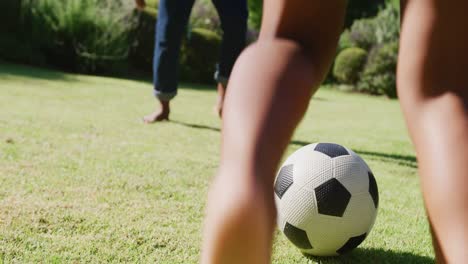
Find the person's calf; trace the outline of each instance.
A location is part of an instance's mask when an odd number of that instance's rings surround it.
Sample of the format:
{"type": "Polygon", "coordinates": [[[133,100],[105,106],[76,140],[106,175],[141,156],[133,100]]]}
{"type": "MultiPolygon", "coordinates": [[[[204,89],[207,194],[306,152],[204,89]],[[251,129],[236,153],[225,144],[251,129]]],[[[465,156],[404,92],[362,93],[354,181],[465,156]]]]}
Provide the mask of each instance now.
{"type": "Polygon", "coordinates": [[[468,195],[465,190],[468,186],[468,167],[466,160],[468,153],[468,113],[466,105],[468,98],[454,91],[447,90],[442,93],[432,93],[438,89],[428,86],[424,86],[416,82],[400,81],[399,88],[400,101],[404,112],[411,137],[415,145],[419,165],[422,187],[428,215],[432,226],[433,241],[436,254],[439,263],[460,263],[459,260],[468,258],[465,248],[468,244],[468,195]]]}

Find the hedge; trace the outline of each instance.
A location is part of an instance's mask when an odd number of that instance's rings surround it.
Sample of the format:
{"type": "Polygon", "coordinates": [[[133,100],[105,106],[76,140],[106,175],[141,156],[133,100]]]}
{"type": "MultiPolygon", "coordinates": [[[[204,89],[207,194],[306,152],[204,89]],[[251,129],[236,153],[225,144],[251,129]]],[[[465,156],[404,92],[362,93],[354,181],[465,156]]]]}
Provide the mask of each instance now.
{"type": "Polygon", "coordinates": [[[360,75],[367,58],[367,52],[360,48],[353,47],[345,49],[337,56],[333,70],[334,77],[339,81],[345,84],[349,84],[351,85],[355,84],[359,81],[360,75]]]}

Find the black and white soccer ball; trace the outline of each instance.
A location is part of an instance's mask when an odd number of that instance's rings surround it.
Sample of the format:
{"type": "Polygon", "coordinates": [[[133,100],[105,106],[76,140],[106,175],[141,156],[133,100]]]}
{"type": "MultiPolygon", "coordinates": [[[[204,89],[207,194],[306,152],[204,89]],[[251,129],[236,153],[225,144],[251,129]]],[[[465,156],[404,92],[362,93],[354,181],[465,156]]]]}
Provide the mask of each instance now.
{"type": "Polygon", "coordinates": [[[343,254],[356,248],[369,235],[376,218],[379,200],[377,183],[372,172],[363,159],[351,150],[340,145],[329,143],[316,143],[301,148],[292,154],[284,163],[280,169],[274,186],[275,194],[275,200],[278,212],[278,226],[290,241],[304,253],[317,256],[331,256],[343,254]]]}

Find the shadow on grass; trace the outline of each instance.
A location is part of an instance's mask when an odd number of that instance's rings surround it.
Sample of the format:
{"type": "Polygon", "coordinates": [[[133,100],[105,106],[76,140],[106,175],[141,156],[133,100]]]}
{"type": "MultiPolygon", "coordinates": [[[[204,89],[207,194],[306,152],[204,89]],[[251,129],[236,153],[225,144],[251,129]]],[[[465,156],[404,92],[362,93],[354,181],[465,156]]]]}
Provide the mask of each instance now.
{"type": "Polygon", "coordinates": [[[175,124],[184,126],[186,127],[198,129],[202,129],[211,131],[220,132],[221,130],[220,128],[212,127],[204,125],[201,125],[195,124],[179,121],[174,120],[170,120],[170,122],[175,124]]]}
{"type": "MultiPolygon", "coordinates": [[[[413,168],[417,168],[417,160],[415,156],[408,155],[404,155],[389,153],[385,153],[363,150],[353,150],[358,154],[371,159],[385,161],[383,162],[388,162],[395,163],[402,166],[413,168]]],[[[169,122],[191,128],[209,130],[209,131],[220,132],[221,130],[220,128],[203,125],[189,123],[181,121],[172,120],[169,122]]],[[[292,140],[289,145],[293,145],[301,147],[311,144],[311,142],[302,141],[298,140],[292,140]]]]}
{"type": "Polygon", "coordinates": [[[305,256],[309,259],[322,264],[338,264],[357,263],[355,264],[368,263],[389,264],[400,263],[423,264],[435,263],[435,260],[432,258],[424,256],[419,256],[415,254],[408,252],[396,252],[388,250],[380,249],[356,249],[350,253],[342,256],[336,257],[321,257],[305,256]]]}
{"type": "Polygon", "coordinates": [[[50,80],[74,81],[75,79],[71,76],[65,73],[53,70],[45,69],[34,67],[24,65],[12,64],[2,61],[0,61],[0,78],[3,78],[11,76],[23,76],[28,78],[32,78],[50,80]]]}
{"type": "MultiPolygon", "coordinates": [[[[396,163],[399,165],[413,168],[417,168],[417,160],[415,156],[408,155],[404,155],[389,153],[384,153],[371,151],[361,150],[356,150],[356,149],[352,151],[354,151],[358,154],[363,156],[367,156],[371,159],[381,160],[387,162],[391,162],[396,163]]],[[[302,141],[298,140],[292,140],[290,144],[295,145],[301,147],[311,144],[311,142],[302,141]]]]}

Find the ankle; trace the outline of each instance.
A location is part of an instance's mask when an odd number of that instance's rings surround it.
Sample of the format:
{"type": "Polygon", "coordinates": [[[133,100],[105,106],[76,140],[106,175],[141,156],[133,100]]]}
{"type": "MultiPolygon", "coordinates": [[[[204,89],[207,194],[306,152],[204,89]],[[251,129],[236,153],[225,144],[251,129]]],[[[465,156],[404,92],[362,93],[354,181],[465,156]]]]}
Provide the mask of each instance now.
{"type": "Polygon", "coordinates": [[[170,112],[170,101],[167,101],[159,100],[161,109],[161,112],[165,114],[169,114],[170,112]]]}

